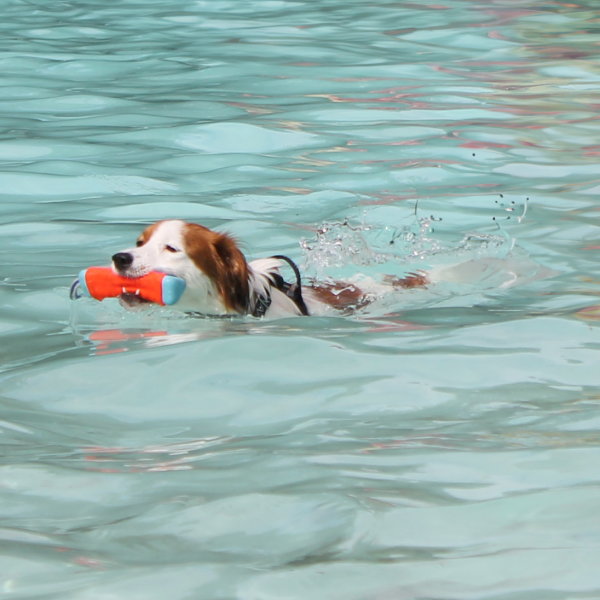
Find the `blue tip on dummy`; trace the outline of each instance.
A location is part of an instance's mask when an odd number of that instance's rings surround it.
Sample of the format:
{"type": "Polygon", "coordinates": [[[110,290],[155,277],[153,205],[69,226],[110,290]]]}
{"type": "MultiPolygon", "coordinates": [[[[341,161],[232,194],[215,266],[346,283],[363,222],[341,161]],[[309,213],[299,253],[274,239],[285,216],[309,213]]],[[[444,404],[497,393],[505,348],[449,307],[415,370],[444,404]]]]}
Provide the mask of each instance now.
{"type": "Polygon", "coordinates": [[[78,279],[79,287],[83,294],[84,295],[88,297],[92,297],[87,286],[86,277],[87,268],[83,270],[79,272],[78,279]]]}
{"type": "Polygon", "coordinates": [[[178,302],[186,288],[186,284],[184,280],[178,277],[167,275],[162,279],[162,300],[165,305],[172,305],[178,302]]]}

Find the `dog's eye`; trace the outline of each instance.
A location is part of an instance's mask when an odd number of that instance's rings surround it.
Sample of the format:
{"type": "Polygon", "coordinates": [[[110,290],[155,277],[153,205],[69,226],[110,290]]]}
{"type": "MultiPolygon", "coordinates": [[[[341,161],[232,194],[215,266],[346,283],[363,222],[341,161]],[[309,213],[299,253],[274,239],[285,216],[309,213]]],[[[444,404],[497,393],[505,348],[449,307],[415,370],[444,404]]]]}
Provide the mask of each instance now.
{"type": "Polygon", "coordinates": [[[136,247],[140,247],[145,243],[141,240],[137,240],[136,245],[136,247]]]}
{"type": "Polygon", "coordinates": [[[174,253],[179,251],[179,250],[170,245],[166,245],[165,248],[168,251],[174,253]]]}

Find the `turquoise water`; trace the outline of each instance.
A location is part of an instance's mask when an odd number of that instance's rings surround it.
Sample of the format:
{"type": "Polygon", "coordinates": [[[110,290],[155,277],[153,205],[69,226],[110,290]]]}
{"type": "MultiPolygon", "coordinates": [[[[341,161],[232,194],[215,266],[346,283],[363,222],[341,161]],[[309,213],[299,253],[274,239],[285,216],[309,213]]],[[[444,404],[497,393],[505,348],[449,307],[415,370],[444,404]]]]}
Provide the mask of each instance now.
{"type": "Polygon", "coordinates": [[[13,598],[223,600],[588,599],[600,597],[600,398],[598,390],[600,124],[598,118],[600,11],[590,2],[432,0],[431,4],[326,0],[53,2],[3,2],[0,43],[0,285],[2,356],[0,395],[0,595],[13,598]],[[68,300],[68,287],[77,272],[130,245],[146,224],[165,217],[188,219],[235,233],[250,258],[287,253],[315,278],[399,274],[420,269],[441,274],[435,285],[381,301],[354,316],[273,321],[192,319],[163,309],[127,314],[116,301],[68,300]]]}

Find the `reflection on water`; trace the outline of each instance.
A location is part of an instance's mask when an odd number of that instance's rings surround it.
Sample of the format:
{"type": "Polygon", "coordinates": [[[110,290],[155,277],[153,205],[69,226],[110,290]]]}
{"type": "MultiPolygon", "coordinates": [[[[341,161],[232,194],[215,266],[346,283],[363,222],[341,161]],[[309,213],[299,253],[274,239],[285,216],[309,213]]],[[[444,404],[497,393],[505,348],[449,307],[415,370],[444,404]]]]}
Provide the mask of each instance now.
{"type": "Polygon", "coordinates": [[[468,598],[533,599],[595,598],[600,594],[598,501],[599,413],[597,362],[599,307],[597,201],[600,179],[597,113],[599,12],[592,2],[445,1],[431,4],[272,0],[191,2],[125,1],[120,3],[15,1],[4,6],[0,47],[0,306],[0,450],[0,591],[20,597],[314,599],[468,598]],[[377,282],[420,269],[430,274],[429,287],[386,297],[351,316],[279,320],[194,318],[161,308],[127,314],[116,301],[68,300],[68,285],[83,267],[107,263],[114,251],[130,245],[144,225],[160,218],[185,218],[234,233],[250,258],[287,253],[317,279],[365,277],[377,282]]]}

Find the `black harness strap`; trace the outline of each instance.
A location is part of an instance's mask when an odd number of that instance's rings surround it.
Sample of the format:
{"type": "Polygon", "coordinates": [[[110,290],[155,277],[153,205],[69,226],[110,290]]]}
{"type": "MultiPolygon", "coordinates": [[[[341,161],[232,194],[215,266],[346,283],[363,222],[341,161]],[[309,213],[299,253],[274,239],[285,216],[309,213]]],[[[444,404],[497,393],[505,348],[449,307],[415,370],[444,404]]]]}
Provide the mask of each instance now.
{"type": "Polygon", "coordinates": [[[295,303],[303,316],[309,316],[309,312],[304,301],[302,294],[302,287],[301,276],[298,268],[294,261],[287,257],[282,255],[276,255],[272,257],[287,262],[293,270],[296,277],[296,285],[285,284],[288,286],[285,292],[295,303]]]}
{"type": "MultiPolygon", "coordinates": [[[[277,259],[282,260],[288,263],[294,272],[296,279],[296,284],[291,284],[285,281],[281,275],[275,274],[271,275],[274,287],[281,291],[291,299],[296,305],[298,309],[303,316],[309,316],[309,312],[303,298],[302,293],[301,275],[297,266],[290,258],[282,255],[277,255],[270,257],[277,259]]],[[[264,316],[271,303],[270,295],[267,297],[259,296],[256,301],[252,316],[261,318],[260,317],[264,316]]]]}
{"type": "Polygon", "coordinates": [[[254,317],[260,318],[264,316],[271,303],[271,299],[270,295],[266,297],[262,296],[257,296],[257,297],[252,315],[254,317]]]}

